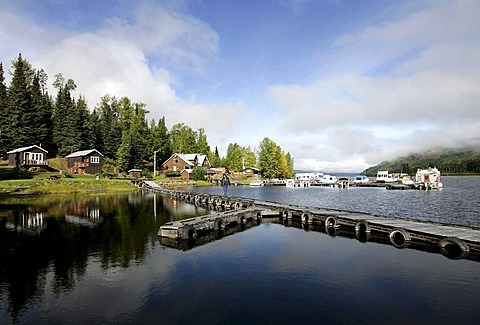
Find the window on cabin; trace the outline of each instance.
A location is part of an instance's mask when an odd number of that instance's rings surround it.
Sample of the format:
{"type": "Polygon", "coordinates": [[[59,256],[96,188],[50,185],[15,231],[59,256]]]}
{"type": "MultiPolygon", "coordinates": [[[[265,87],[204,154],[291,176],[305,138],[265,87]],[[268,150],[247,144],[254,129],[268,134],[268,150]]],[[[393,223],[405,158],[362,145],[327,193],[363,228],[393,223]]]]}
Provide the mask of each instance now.
{"type": "Polygon", "coordinates": [[[100,163],[100,157],[96,156],[91,156],[90,159],[90,163],[95,164],[93,163],[98,163],[96,164],[100,163]]]}

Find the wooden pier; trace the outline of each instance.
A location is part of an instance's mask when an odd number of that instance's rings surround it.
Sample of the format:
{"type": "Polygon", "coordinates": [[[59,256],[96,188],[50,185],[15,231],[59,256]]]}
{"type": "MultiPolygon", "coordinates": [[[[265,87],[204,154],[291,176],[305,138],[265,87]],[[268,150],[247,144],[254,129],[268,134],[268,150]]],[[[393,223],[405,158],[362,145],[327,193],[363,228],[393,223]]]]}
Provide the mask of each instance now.
{"type": "Polygon", "coordinates": [[[290,205],[273,202],[223,196],[177,190],[165,189],[150,181],[137,181],[137,185],[146,190],[156,192],[166,196],[170,196],[178,200],[206,207],[216,212],[208,215],[167,223],[161,226],[158,232],[158,236],[166,241],[195,240],[204,236],[214,238],[211,232],[224,232],[233,227],[240,228],[247,223],[274,222],[282,222],[287,226],[293,224],[299,225],[304,229],[320,231],[330,235],[345,234],[358,239],[363,242],[373,240],[399,248],[412,248],[421,247],[430,252],[440,253],[451,259],[467,259],[480,261],[480,230],[475,228],[420,221],[412,219],[395,218],[358,212],[290,205]]]}

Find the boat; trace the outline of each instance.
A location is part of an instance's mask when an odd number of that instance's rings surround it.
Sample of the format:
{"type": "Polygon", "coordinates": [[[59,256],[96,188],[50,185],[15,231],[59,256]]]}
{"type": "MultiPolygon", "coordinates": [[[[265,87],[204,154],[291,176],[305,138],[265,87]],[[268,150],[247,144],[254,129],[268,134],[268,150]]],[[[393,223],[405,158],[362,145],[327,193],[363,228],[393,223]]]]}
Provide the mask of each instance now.
{"type": "Polygon", "coordinates": [[[370,180],[367,176],[363,175],[359,175],[354,177],[354,184],[365,184],[369,182],[370,182],[370,180]]]}
{"type": "Polygon", "coordinates": [[[396,180],[396,179],[395,175],[390,173],[387,171],[378,171],[377,173],[376,182],[381,183],[386,183],[395,182],[396,180]]]}
{"type": "Polygon", "coordinates": [[[339,177],[337,182],[336,185],[338,188],[342,188],[345,189],[350,187],[350,183],[351,183],[349,178],[347,177],[339,177]]]}
{"type": "Polygon", "coordinates": [[[254,180],[256,181],[252,181],[249,186],[252,187],[260,187],[264,186],[264,182],[261,180],[254,180]]]}
{"type": "Polygon", "coordinates": [[[336,184],[338,180],[336,176],[328,175],[329,174],[324,174],[317,178],[316,179],[316,183],[311,185],[326,186],[333,186],[336,184]]]}
{"type": "Polygon", "coordinates": [[[412,179],[408,174],[400,174],[399,178],[398,176],[397,178],[397,182],[402,184],[405,185],[414,185],[415,182],[412,179]]]}
{"type": "Polygon", "coordinates": [[[295,181],[292,179],[286,179],[285,182],[286,187],[289,188],[293,188],[295,185],[295,181]]]}
{"type": "Polygon", "coordinates": [[[435,167],[430,167],[427,169],[418,169],[416,173],[415,182],[415,188],[422,190],[437,189],[443,189],[443,184],[440,177],[440,171],[435,167]]]}

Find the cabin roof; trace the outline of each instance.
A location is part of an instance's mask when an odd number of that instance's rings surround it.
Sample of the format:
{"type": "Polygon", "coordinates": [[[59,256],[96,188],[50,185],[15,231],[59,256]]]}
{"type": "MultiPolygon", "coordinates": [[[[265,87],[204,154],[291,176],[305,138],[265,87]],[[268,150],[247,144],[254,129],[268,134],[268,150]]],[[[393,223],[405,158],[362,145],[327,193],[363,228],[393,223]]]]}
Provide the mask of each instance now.
{"type": "Polygon", "coordinates": [[[164,164],[174,157],[176,156],[183,160],[190,166],[195,167],[195,165],[193,162],[197,157],[197,166],[202,166],[205,161],[207,158],[207,156],[202,154],[187,154],[175,153],[162,164],[164,164]]]}
{"type": "Polygon", "coordinates": [[[98,150],[94,149],[88,149],[90,150],[85,150],[74,152],[66,156],[65,158],[69,158],[80,157],[86,156],[92,153],[92,152],[96,152],[103,157],[104,155],[99,152],[98,150]]]}
{"type": "Polygon", "coordinates": [[[48,153],[48,151],[36,145],[32,145],[32,146],[18,148],[7,152],[7,154],[10,154],[19,152],[23,152],[29,150],[33,148],[36,148],[41,150],[45,152],[46,153],[48,153]]]}

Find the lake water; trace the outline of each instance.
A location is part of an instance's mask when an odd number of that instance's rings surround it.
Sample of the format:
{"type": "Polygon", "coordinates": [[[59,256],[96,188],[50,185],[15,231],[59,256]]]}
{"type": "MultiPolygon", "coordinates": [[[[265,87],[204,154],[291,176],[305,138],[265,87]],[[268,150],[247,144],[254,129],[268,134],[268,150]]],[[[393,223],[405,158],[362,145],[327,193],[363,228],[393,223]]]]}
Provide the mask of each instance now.
{"type": "MultiPolygon", "coordinates": [[[[480,263],[469,259],[453,260],[440,254],[414,249],[398,249],[391,245],[370,241],[363,243],[349,236],[330,236],[314,229],[304,230],[300,225],[287,227],[280,223],[265,221],[259,224],[250,224],[236,233],[193,246],[188,243],[178,249],[163,245],[157,235],[158,227],[166,222],[208,213],[206,209],[164,197],[139,193],[127,195],[73,196],[40,198],[26,202],[22,200],[8,200],[0,204],[0,323],[143,323],[178,324],[182,323],[237,324],[253,323],[272,324],[326,323],[333,324],[393,323],[404,324],[477,324],[480,317],[480,263]]],[[[350,210],[480,227],[480,177],[443,177],[445,189],[439,192],[403,191],[389,191],[377,188],[352,188],[345,190],[317,187],[288,189],[281,187],[248,188],[244,187],[230,187],[228,195],[309,206],[350,210]]],[[[221,194],[221,187],[193,188],[193,190],[221,194]]]]}

